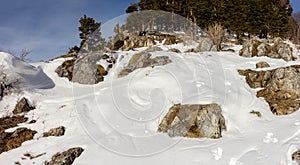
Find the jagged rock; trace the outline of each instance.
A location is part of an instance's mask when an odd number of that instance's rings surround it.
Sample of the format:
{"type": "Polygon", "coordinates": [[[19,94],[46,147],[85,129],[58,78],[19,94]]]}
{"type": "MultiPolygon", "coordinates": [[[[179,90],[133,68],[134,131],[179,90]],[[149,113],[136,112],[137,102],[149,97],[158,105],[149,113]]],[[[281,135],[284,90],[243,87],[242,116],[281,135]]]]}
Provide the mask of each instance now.
{"type": "Polygon", "coordinates": [[[263,56],[267,56],[273,58],[283,59],[286,61],[291,61],[296,59],[293,56],[293,52],[291,47],[287,44],[282,41],[283,40],[279,38],[275,38],[273,41],[274,44],[272,45],[268,44],[266,40],[264,39],[252,38],[244,43],[243,46],[243,47],[240,51],[239,55],[245,57],[250,57],[259,56],[257,57],[263,56]]]}
{"type": "Polygon", "coordinates": [[[33,139],[34,136],[37,132],[33,130],[31,130],[27,128],[19,128],[12,132],[4,132],[4,131],[0,133],[0,153],[4,152],[17,148],[21,146],[23,142],[33,139]]]}
{"type": "Polygon", "coordinates": [[[74,64],[73,74],[72,81],[75,82],[82,84],[96,84],[104,80],[104,77],[107,73],[103,67],[104,66],[102,66],[96,63],[102,58],[102,53],[89,53],[91,54],[82,55],[81,58],[77,59],[74,64]]]}
{"type": "Polygon", "coordinates": [[[31,110],[35,109],[35,107],[30,106],[27,99],[24,97],[17,103],[17,104],[14,109],[13,112],[13,114],[17,114],[25,112],[29,112],[31,110]]]}
{"type": "Polygon", "coordinates": [[[118,77],[123,77],[127,75],[137,69],[152,66],[150,67],[165,65],[172,62],[171,61],[168,56],[160,56],[153,58],[149,58],[152,56],[150,52],[149,54],[148,51],[144,51],[133,55],[130,60],[127,66],[119,73],[118,77]]]}
{"type": "Polygon", "coordinates": [[[256,68],[263,68],[270,67],[270,66],[267,62],[261,61],[262,62],[258,62],[256,65],[256,68]]]}
{"type": "Polygon", "coordinates": [[[61,153],[56,153],[52,158],[50,162],[45,161],[45,165],[71,165],[74,161],[75,159],[81,155],[84,150],[83,148],[77,147],[76,148],[72,148],[68,150],[61,153]]]}
{"type": "Polygon", "coordinates": [[[291,157],[292,157],[292,160],[295,161],[300,165],[300,151],[299,150],[295,152],[294,152],[291,157]]]}
{"type": "Polygon", "coordinates": [[[206,137],[209,138],[218,138],[222,137],[221,131],[226,130],[225,119],[221,113],[222,111],[220,106],[216,104],[200,105],[202,104],[186,105],[176,104],[171,107],[169,111],[165,116],[159,126],[158,131],[161,132],[167,132],[170,137],[178,136],[196,138],[206,137]]]}
{"type": "Polygon", "coordinates": [[[300,108],[300,65],[293,65],[293,66],[277,68],[277,69],[265,71],[257,71],[251,70],[239,71],[239,73],[245,76],[248,83],[250,87],[255,88],[261,87],[265,89],[263,89],[257,92],[257,97],[264,97],[268,103],[272,112],[277,115],[285,115],[290,114],[296,111],[300,108]]]}
{"type": "Polygon", "coordinates": [[[254,71],[249,69],[247,70],[238,70],[239,74],[245,76],[246,76],[246,80],[248,84],[251,88],[262,88],[264,87],[268,84],[273,73],[273,71],[268,71],[270,70],[264,71],[254,71]]]}
{"type": "Polygon", "coordinates": [[[147,47],[151,46],[156,45],[156,42],[162,43],[165,45],[169,45],[177,43],[180,42],[182,42],[173,35],[152,31],[142,31],[144,32],[135,33],[128,35],[118,40],[117,40],[112,49],[115,50],[121,49],[122,50],[131,50],[135,48],[142,47],[147,47]]]}
{"type": "Polygon", "coordinates": [[[62,77],[66,77],[70,80],[72,80],[73,75],[73,71],[75,59],[71,59],[73,60],[67,60],[62,63],[63,64],[59,66],[55,71],[58,75],[58,76],[62,77]]]}
{"type": "Polygon", "coordinates": [[[22,123],[26,122],[28,119],[27,117],[21,116],[11,116],[13,117],[8,117],[0,118],[0,132],[1,132],[7,129],[15,127],[19,124],[22,123]]]}
{"type": "Polygon", "coordinates": [[[50,129],[48,132],[43,133],[43,137],[56,136],[63,136],[65,132],[65,127],[61,126],[59,127],[50,129]]]}

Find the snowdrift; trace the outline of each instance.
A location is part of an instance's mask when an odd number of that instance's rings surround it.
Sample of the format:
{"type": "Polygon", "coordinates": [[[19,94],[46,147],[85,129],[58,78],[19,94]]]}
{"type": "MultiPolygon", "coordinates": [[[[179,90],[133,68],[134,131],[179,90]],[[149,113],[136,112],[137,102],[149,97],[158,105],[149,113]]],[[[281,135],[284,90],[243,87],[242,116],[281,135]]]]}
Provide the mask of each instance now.
{"type": "Polygon", "coordinates": [[[53,81],[48,77],[40,67],[35,67],[10,54],[2,52],[0,52],[0,66],[2,66],[3,72],[7,74],[9,77],[9,79],[19,79],[21,83],[21,88],[25,90],[26,89],[46,89],[53,88],[55,85],[53,81]]]}

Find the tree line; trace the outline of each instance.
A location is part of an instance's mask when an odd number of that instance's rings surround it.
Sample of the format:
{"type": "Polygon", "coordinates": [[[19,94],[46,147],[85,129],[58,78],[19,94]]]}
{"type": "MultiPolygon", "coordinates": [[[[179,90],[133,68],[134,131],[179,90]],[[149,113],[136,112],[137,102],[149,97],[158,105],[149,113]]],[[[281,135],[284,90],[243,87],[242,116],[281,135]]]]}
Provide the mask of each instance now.
{"type": "Polygon", "coordinates": [[[135,11],[148,10],[161,10],[180,15],[196,23],[200,27],[204,29],[213,24],[218,23],[225,27],[228,31],[236,34],[237,38],[241,38],[243,34],[258,36],[265,39],[267,36],[278,37],[291,37],[291,24],[293,21],[292,12],[293,10],[289,0],[175,0],[140,0],[139,2],[131,4],[126,10],[126,13],[130,13],[135,11]]]}

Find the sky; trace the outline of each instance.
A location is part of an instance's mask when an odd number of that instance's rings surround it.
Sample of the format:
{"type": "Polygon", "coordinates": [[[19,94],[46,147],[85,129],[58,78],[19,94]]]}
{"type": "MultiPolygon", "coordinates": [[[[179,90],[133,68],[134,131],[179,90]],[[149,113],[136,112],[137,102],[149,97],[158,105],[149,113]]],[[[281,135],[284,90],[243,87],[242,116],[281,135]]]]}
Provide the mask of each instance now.
{"type": "MultiPolygon", "coordinates": [[[[10,52],[18,56],[23,48],[32,51],[28,57],[28,61],[48,60],[66,53],[69,48],[80,43],[78,28],[79,24],[78,20],[85,14],[90,17],[103,24],[108,21],[124,14],[126,9],[135,0],[8,0],[1,0],[0,17],[0,50],[10,52]]],[[[290,0],[295,12],[300,11],[300,0],[290,0]]]]}
{"type": "Polygon", "coordinates": [[[127,7],[134,1],[130,0],[8,0],[10,1],[1,0],[0,17],[0,50],[11,52],[18,56],[22,49],[27,49],[32,51],[28,57],[28,61],[32,61],[47,60],[63,54],[67,52],[69,48],[80,43],[78,28],[79,24],[79,19],[85,14],[90,17],[103,24],[111,19],[124,14],[127,7]]]}

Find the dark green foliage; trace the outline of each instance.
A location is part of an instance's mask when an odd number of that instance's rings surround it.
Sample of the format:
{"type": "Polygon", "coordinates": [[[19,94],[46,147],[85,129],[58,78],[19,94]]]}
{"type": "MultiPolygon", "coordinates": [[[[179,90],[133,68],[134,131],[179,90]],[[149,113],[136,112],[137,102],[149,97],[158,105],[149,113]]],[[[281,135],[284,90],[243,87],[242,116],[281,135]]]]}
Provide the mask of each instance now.
{"type": "Polygon", "coordinates": [[[70,47],[69,50],[68,54],[75,53],[75,54],[79,53],[80,49],[80,47],[79,47],[75,45],[75,47],[74,45],[71,49],[70,47]]]}
{"type": "Polygon", "coordinates": [[[82,17],[81,17],[79,21],[80,25],[77,29],[81,32],[80,33],[79,35],[82,40],[80,44],[81,51],[96,51],[101,50],[104,48],[105,44],[105,40],[106,39],[102,38],[100,29],[101,23],[95,22],[96,21],[92,18],[88,17],[85,15],[82,17]]]}
{"type": "Polygon", "coordinates": [[[292,10],[289,0],[199,0],[141,0],[128,8],[136,10],[162,10],[178,14],[193,21],[202,28],[205,28],[215,23],[220,23],[230,31],[232,31],[236,34],[239,40],[246,32],[249,35],[258,35],[261,37],[266,37],[270,35],[274,37],[278,36],[285,37],[289,29],[289,16],[291,16],[292,10]]]}
{"type": "Polygon", "coordinates": [[[131,5],[126,9],[126,13],[131,13],[137,11],[138,11],[138,4],[133,4],[131,5]]]}

